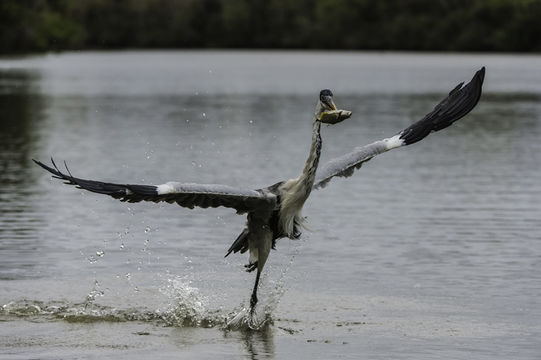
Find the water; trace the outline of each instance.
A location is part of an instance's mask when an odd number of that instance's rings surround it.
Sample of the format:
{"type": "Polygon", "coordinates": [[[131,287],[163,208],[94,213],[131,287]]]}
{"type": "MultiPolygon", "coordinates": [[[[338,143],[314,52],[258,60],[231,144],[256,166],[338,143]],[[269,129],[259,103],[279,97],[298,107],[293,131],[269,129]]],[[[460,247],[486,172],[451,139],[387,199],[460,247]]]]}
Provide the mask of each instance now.
{"type": "Polygon", "coordinates": [[[370,358],[537,359],[541,354],[541,205],[541,80],[540,56],[287,52],[193,52],[88,52],[0,59],[0,70],[0,358],[8,358],[244,358],[370,358]],[[457,83],[468,79],[483,65],[488,69],[481,104],[467,118],[413,146],[376,157],[349,179],[334,179],[326,189],[312,193],[304,212],[311,228],[299,241],[281,240],[269,258],[260,289],[260,316],[268,321],[259,331],[224,329],[225,323],[247,306],[254,276],[241,271],[248,257],[236,255],[223,259],[226,250],[241,230],[246,220],[227,208],[190,210],[167,204],[127,204],[61,184],[31,162],[31,158],[66,160],[74,176],[117,182],[158,183],[169,181],[216,183],[256,188],[299,175],[309,147],[312,111],[320,88],[332,88],[337,106],[354,111],[354,116],[342,124],[323,128],[324,148],[322,162],[360,145],[392,135],[428,112],[457,83]]]}

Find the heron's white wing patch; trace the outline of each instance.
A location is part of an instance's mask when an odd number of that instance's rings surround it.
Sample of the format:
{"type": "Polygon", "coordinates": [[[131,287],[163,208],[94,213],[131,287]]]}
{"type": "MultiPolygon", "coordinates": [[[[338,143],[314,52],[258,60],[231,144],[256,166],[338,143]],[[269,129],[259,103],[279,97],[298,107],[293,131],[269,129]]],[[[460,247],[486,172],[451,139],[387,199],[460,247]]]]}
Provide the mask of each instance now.
{"type": "Polygon", "coordinates": [[[383,141],[385,142],[386,146],[386,150],[389,150],[405,145],[405,141],[400,136],[400,134],[398,134],[392,137],[384,140],[383,141]]]}

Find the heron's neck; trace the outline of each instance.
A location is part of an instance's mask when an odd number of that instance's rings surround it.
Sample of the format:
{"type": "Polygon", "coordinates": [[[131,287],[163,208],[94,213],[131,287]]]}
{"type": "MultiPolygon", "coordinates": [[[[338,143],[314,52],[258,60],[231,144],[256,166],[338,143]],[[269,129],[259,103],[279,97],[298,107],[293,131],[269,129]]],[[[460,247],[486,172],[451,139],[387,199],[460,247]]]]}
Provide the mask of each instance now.
{"type": "Polygon", "coordinates": [[[304,185],[307,190],[308,195],[311,190],[315,179],[316,172],[319,162],[321,151],[322,145],[322,141],[320,133],[321,122],[315,119],[313,124],[312,141],[308,158],[307,159],[302,173],[299,179],[299,183],[304,183],[304,185]]]}
{"type": "Polygon", "coordinates": [[[301,175],[296,179],[292,179],[286,182],[283,188],[284,192],[280,212],[280,225],[284,234],[291,238],[295,238],[296,235],[295,224],[302,224],[303,220],[301,210],[312,189],[319,161],[322,143],[320,132],[321,123],[315,119],[313,126],[312,141],[309,155],[301,175]]]}

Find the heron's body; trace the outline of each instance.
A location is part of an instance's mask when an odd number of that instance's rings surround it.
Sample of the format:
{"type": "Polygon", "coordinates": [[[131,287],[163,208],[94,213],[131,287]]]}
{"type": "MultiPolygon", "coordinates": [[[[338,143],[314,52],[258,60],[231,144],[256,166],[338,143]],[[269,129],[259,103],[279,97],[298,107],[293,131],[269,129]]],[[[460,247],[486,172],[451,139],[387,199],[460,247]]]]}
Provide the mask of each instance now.
{"type": "Polygon", "coordinates": [[[226,254],[249,251],[249,261],[246,267],[248,271],[258,270],[251,298],[251,311],[257,302],[257,288],[261,272],[277,239],[286,237],[292,239],[299,238],[303,224],[302,209],[312,190],[325,187],[332,178],[352,176],[353,172],[375,156],[390,150],[412,144],[422,139],[432,132],[444,129],[471,111],[479,100],[484,77],[484,68],[478,71],[470,82],[464,86],[460,84],[451,91],[448,96],[423,118],[392,137],[374,142],[365,146],[356,148],[351,152],[330,161],[318,170],[322,145],[321,132],[321,123],[335,124],[349,117],[352,112],[341,110],[336,110],[330,90],[322,90],[314,113],[311,145],[307,160],[299,177],[274,184],[265,188],[254,190],[240,189],[224,185],[204,184],[191,184],[171,182],[160,185],[139,185],[107,183],[73,177],[67,168],[67,174],[61,172],[53,161],[53,168],[35,160],[37,164],[69,184],[97,193],[109,195],[122,201],[134,202],[145,201],[176,203],[183,207],[192,208],[196,206],[205,208],[223,206],[233,208],[240,214],[247,213],[247,223],[245,228],[233,243],[226,254]]]}
{"type": "Polygon", "coordinates": [[[320,116],[326,109],[320,101],[316,107],[313,121],[312,140],[309,154],[302,172],[298,178],[286,180],[270,186],[261,191],[276,195],[276,203],[274,208],[254,211],[248,214],[246,227],[229,249],[226,256],[233,252],[242,252],[249,250],[249,262],[246,266],[248,272],[258,269],[251,300],[252,310],[257,302],[257,289],[261,272],[266,262],[271,249],[275,246],[276,240],[285,237],[296,239],[300,237],[303,224],[302,209],[312,190],[320,157],[322,144],[321,133],[321,121],[320,116]]]}
{"type": "MultiPolygon", "coordinates": [[[[302,209],[305,202],[311,193],[320,156],[322,144],[320,132],[321,122],[314,118],[312,142],[308,158],[302,173],[298,178],[286,180],[268,187],[263,190],[276,195],[276,207],[270,211],[255,211],[248,214],[247,230],[240,235],[247,236],[250,253],[250,263],[258,262],[258,268],[263,267],[271,247],[277,239],[284,237],[295,239],[301,235],[301,228],[303,224],[302,209]],[[266,245],[270,238],[271,246],[266,245]],[[260,244],[265,241],[265,245],[260,244]]],[[[232,251],[237,252],[243,249],[236,248],[234,243],[226,256],[232,251]]]]}

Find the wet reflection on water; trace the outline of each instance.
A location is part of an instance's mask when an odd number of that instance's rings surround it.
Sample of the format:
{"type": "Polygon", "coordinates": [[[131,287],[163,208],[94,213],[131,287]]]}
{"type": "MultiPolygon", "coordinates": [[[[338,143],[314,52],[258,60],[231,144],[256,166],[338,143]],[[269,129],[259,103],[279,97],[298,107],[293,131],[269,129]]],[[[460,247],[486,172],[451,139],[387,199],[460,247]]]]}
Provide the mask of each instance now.
{"type": "Polygon", "coordinates": [[[0,70],[0,142],[1,146],[0,157],[0,215],[2,222],[0,229],[0,250],[3,256],[0,266],[0,278],[7,279],[38,275],[32,270],[36,264],[36,260],[43,249],[43,245],[36,235],[36,228],[42,226],[44,221],[39,211],[35,211],[32,200],[38,190],[36,184],[36,174],[28,169],[34,166],[30,160],[35,152],[39,134],[39,128],[43,121],[44,101],[42,96],[31,92],[32,88],[38,80],[32,73],[21,71],[8,71],[0,70]]]}
{"type": "Polygon", "coordinates": [[[274,344],[273,331],[270,326],[266,326],[258,331],[254,331],[250,330],[243,331],[243,337],[245,345],[245,349],[250,358],[254,360],[261,359],[274,358],[275,351],[274,350],[274,344]]]}

